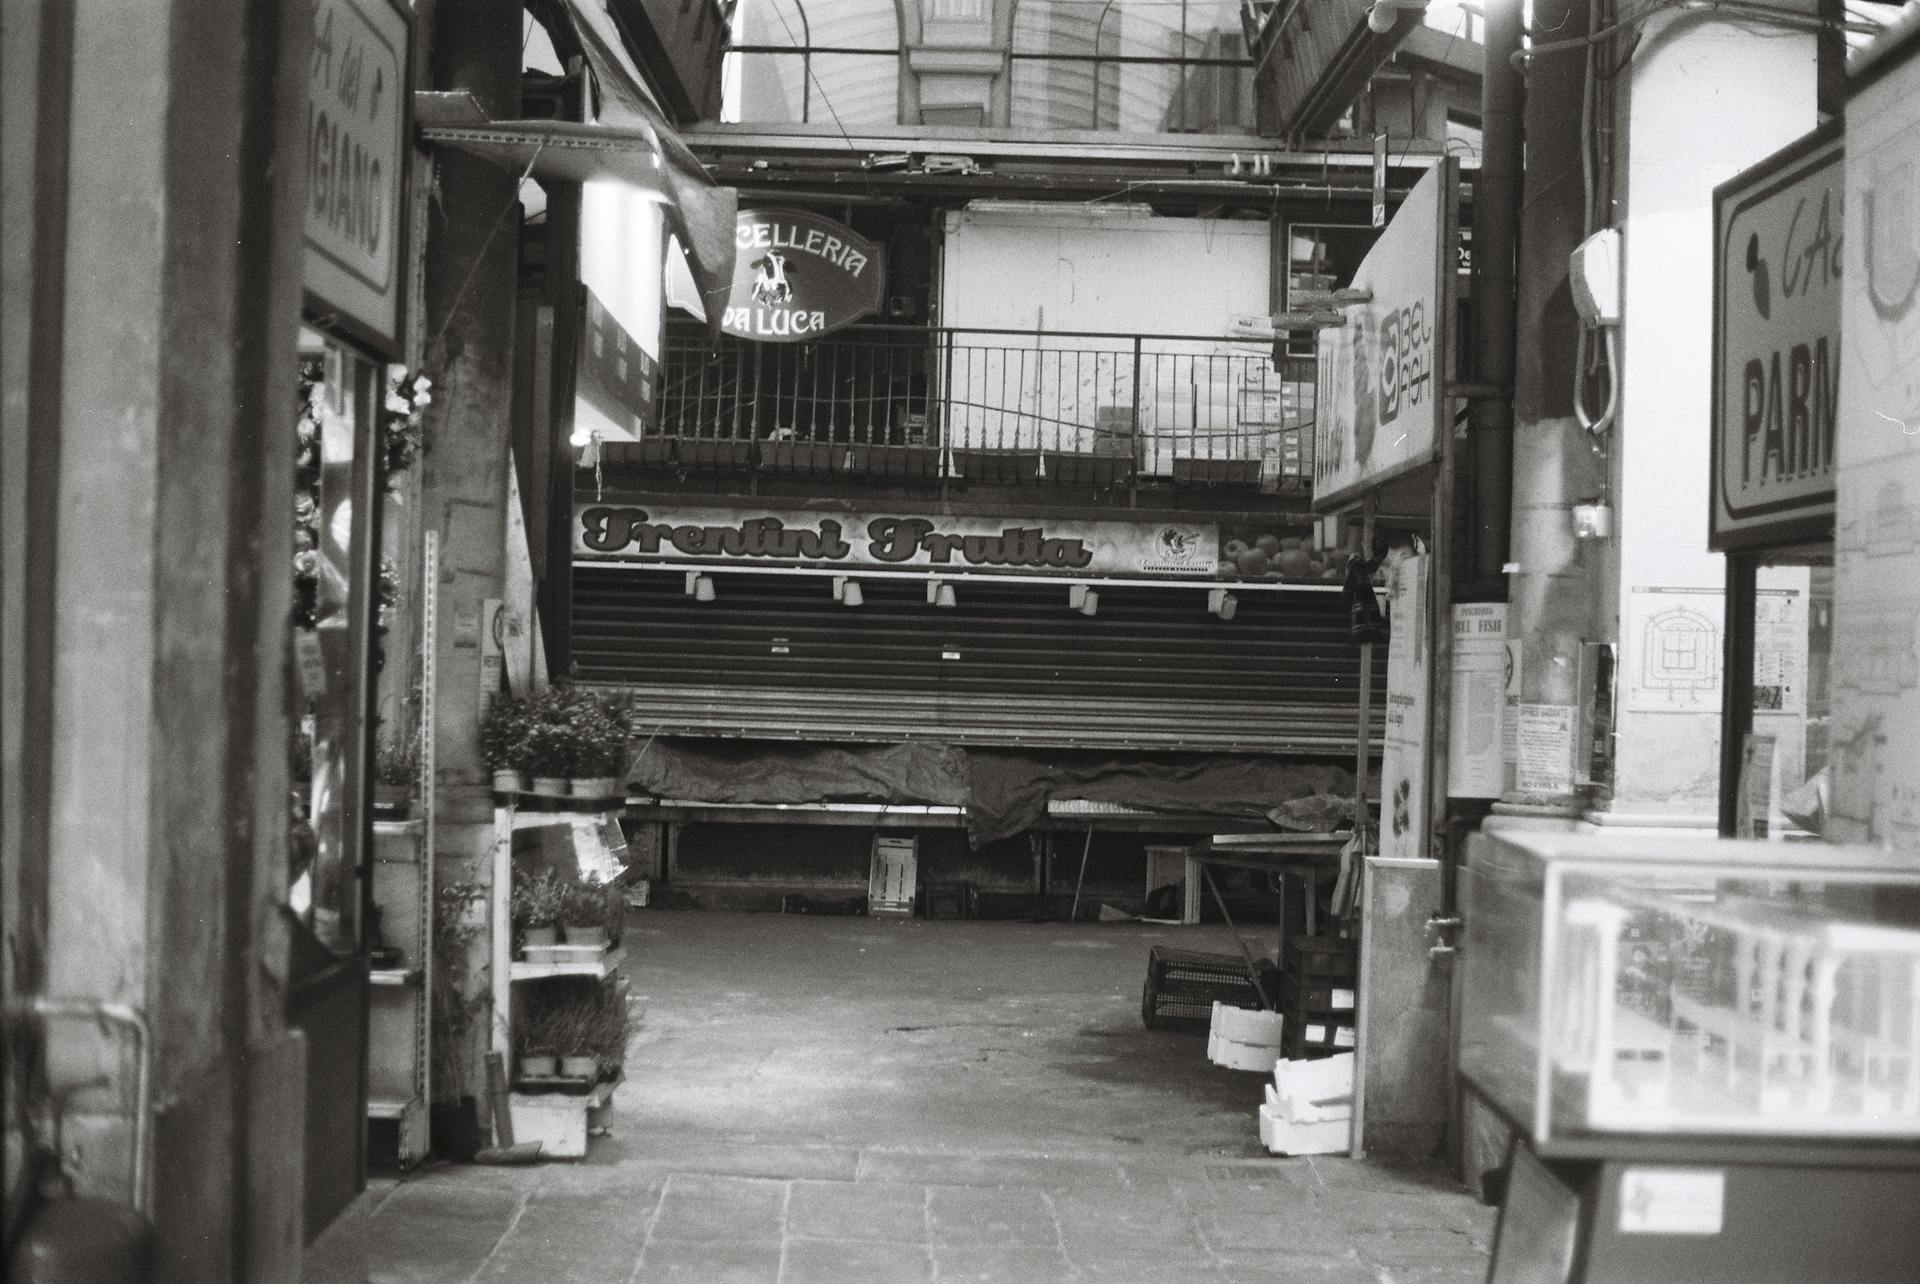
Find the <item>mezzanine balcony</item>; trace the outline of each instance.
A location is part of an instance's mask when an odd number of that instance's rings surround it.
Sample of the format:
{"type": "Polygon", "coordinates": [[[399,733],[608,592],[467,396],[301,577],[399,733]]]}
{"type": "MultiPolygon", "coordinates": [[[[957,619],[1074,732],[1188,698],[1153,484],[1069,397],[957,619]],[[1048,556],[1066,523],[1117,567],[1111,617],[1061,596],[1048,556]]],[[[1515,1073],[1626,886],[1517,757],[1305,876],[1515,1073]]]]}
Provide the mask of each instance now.
{"type": "Polygon", "coordinates": [[[717,348],[694,329],[668,333],[657,421],[620,455],[646,472],[748,474],[900,484],[1120,488],[1184,484],[1303,492],[1311,474],[1312,360],[1288,359],[1276,371],[1267,339],[875,326],[854,328],[809,344],[767,344],[724,337],[717,348]]]}

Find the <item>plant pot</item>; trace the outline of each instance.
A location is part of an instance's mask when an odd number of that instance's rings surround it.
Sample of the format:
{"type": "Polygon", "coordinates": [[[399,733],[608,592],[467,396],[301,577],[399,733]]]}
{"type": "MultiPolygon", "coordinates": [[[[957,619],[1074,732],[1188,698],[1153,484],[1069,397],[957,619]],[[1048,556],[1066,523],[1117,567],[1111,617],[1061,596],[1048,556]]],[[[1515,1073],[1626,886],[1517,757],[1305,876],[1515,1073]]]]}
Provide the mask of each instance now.
{"type": "Polygon", "coordinates": [[[528,948],[550,948],[560,943],[560,930],[558,926],[527,927],[523,929],[523,945],[528,948]]]}
{"type": "Polygon", "coordinates": [[[552,1055],[522,1053],[517,1059],[519,1076],[522,1080],[554,1077],[558,1068],[558,1058],[552,1055]]]}
{"type": "Polygon", "coordinates": [[[567,797],[570,792],[570,781],[563,777],[545,777],[536,775],[532,779],[530,792],[537,796],[558,797],[567,797]]]}
{"type": "Polygon", "coordinates": [[[558,1064],[558,1072],[562,1077],[583,1079],[591,1082],[597,1080],[598,1070],[598,1059],[593,1055],[560,1056],[558,1064]]]}
{"type": "Polygon", "coordinates": [[[524,773],[513,769],[495,769],[492,774],[492,791],[497,794],[510,794],[522,792],[526,789],[526,779],[524,773]]]}
{"type": "Polygon", "coordinates": [[[624,792],[620,778],[611,776],[605,777],[574,777],[570,781],[573,796],[577,798],[602,799],[624,798],[624,792]]]}
{"type": "Polygon", "coordinates": [[[393,785],[376,783],[373,788],[374,793],[373,804],[375,813],[401,817],[405,817],[410,809],[410,787],[406,785],[393,785]]]}
{"type": "Polygon", "coordinates": [[[604,924],[591,926],[579,925],[564,925],[564,939],[566,944],[572,946],[592,946],[604,949],[608,943],[608,930],[604,924]]]}

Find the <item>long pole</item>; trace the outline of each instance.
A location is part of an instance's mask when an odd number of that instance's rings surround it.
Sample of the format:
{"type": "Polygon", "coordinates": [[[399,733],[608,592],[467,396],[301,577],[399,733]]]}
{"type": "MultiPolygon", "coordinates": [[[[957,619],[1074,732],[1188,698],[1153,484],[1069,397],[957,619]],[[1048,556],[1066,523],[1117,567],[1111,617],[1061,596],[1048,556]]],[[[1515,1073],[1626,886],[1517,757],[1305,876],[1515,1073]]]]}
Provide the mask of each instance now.
{"type": "Polygon", "coordinates": [[[1093,830],[1090,824],[1087,830],[1072,907],[1070,911],[1069,922],[1075,921],[1077,917],[1077,909],[1080,899],[1081,891],[1088,862],[1093,834],[1093,830]]]}

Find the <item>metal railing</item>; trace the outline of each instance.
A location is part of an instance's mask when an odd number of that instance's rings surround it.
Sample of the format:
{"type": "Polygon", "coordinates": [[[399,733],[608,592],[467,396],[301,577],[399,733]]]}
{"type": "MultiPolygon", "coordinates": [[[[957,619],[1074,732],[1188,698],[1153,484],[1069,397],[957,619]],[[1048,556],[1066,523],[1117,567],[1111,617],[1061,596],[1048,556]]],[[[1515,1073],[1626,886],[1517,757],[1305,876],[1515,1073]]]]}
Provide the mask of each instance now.
{"type": "Polygon", "coordinates": [[[803,472],[887,473],[988,482],[1114,482],[1135,477],[1185,481],[1286,483],[1310,476],[1313,384],[1297,366],[1275,371],[1269,341],[1216,337],[866,326],[806,344],[764,344],[724,337],[716,348],[698,331],[668,334],[657,429],[649,433],[673,444],[673,462],[803,472]]]}

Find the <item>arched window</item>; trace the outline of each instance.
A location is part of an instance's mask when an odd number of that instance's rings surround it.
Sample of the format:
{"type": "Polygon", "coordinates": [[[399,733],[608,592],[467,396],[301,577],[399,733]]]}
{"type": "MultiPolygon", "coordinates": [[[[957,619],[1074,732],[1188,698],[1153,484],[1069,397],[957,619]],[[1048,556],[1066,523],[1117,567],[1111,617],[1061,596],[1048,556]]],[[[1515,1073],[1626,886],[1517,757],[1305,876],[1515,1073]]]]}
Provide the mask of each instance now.
{"type": "Polygon", "coordinates": [[[815,123],[844,128],[898,125],[900,30],[895,0],[738,0],[724,72],[722,120],[745,123],[815,123]]]}
{"type": "Polygon", "coordinates": [[[1013,23],[1011,124],[1017,127],[1142,132],[1245,133],[1254,131],[1253,76],[1236,0],[1018,0],[1013,23]]]}

